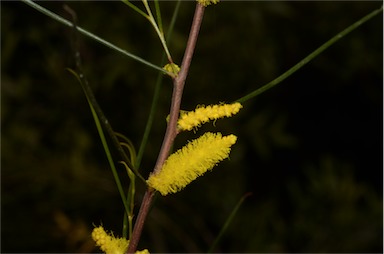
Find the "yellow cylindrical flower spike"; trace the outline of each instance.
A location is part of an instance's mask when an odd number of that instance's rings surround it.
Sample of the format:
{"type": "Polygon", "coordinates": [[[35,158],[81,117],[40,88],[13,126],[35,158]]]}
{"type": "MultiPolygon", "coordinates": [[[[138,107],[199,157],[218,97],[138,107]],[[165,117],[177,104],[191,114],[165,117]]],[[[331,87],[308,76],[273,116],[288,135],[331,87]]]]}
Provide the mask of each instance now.
{"type": "Polygon", "coordinates": [[[148,185],[157,190],[163,195],[176,192],[182,189],[187,185],[198,177],[202,175],[207,171],[211,169],[219,162],[229,157],[231,146],[236,143],[237,137],[234,135],[223,136],[219,133],[210,133],[208,132],[188,144],[168,157],[161,170],[156,174],[152,174],[147,181],[148,185]]]}
{"type": "Polygon", "coordinates": [[[197,107],[195,111],[192,111],[187,113],[181,114],[180,118],[178,121],[178,126],[179,130],[191,130],[194,128],[198,127],[202,124],[207,122],[211,120],[214,120],[225,117],[230,117],[235,114],[237,114],[242,107],[241,103],[232,103],[234,104],[229,104],[213,105],[204,107],[204,106],[197,107]]]}
{"type": "Polygon", "coordinates": [[[128,248],[129,242],[130,241],[123,238],[117,238],[115,237],[111,234],[107,234],[103,227],[99,226],[94,229],[92,233],[92,237],[94,241],[95,241],[97,246],[99,246],[101,250],[107,254],[124,254],[128,248]]]}
{"type": "MultiPolygon", "coordinates": [[[[96,242],[96,246],[99,246],[101,250],[107,254],[122,254],[126,253],[129,244],[129,240],[122,238],[117,238],[112,235],[114,234],[108,234],[104,229],[102,226],[100,226],[93,229],[92,236],[93,240],[96,242]]],[[[145,249],[141,251],[136,251],[135,254],[149,254],[149,250],[145,249]]]]}

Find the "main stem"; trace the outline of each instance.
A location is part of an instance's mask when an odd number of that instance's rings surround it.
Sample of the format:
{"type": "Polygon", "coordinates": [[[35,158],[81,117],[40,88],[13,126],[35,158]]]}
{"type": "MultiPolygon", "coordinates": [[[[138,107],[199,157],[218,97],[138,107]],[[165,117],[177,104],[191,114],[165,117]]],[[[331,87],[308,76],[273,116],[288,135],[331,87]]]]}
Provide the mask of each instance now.
{"type": "MultiPolygon", "coordinates": [[[[188,74],[195,47],[204,13],[205,7],[197,3],[190,32],[181,67],[181,69],[177,77],[173,78],[173,91],[170,112],[170,118],[156,164],[152,173],[155,174],[159,172],[168,156],[171,147],[177,134],[177,122],[179,115],[181,100],[186,78],[188,74]]],[[[143,199],[130,241],[127,253],[133,253],[136,251],[146,217],[149,211],[155,191],[151,188],[149,186],[143,198],[143,199]]]]}

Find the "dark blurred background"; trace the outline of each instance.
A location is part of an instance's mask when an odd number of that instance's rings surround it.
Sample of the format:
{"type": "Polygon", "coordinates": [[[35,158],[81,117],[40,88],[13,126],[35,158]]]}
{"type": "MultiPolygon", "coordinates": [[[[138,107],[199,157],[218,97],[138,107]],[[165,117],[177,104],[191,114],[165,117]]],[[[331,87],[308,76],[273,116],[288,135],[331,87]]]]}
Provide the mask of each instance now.
{"type": "MultiPolygon", "coordinates": [[[[147,248],[152,252],[206,252],[228,216],[242,196],[251,192],[215,250],[219,252],[382,252],[383,225],[382,206],[383,155],[382,144],[383,27],[381,14],[342,39],[302,69],[271,90],[245,103],[244,108],[237,116],[207,124],[197,132],[179,134],[175,144],[176,149],[207,130],[238,135],[238,141],[227,160],[177,194],[157,198],[149,216],[139,248],[147,248]]],[[[1,252],[98,252],[89,236],[94,224],[103,226],[121,236],[123,208],[88,106],[80,85],[65,68],[75,66],[71,51],[71,29],[53,20],[22,3],[1,1],[1,252]]],[[[379,1],[307,2],[224,2],[207,8],[184,93],[182,109],[191,111],[198,104],[209,104],[234,101],[274,79],[343,29],[383,4],[379,1]]],[[[150,108],[157,72],[80,35],[85,72],[100,104],[115,130],[128,136],[138,150],[150,108]]],[[[80,26],[119,46],[155,64],[160,64],[162,47],[149,22],[120,2],[67,2],[38,2],[64,18],[71,19],[62,6],[66,3],[76,11],[80,26]]],[[[170,79],[165,78],[149,142],[140,171],[146,178],[153,167],[165,130],[172,86],[170,79]]],[[[194,10],[194,2],[183,2],[169,47],[175,61],[181,62],[194,10]]],[[[166,32],[176,2],[160,2],[166,32]]],[[[140,205],[144,186],[138,185],[136,207],[140,205]]],[[[121,166],[122,183],[128,187],[128,179],[121,166]]]]}

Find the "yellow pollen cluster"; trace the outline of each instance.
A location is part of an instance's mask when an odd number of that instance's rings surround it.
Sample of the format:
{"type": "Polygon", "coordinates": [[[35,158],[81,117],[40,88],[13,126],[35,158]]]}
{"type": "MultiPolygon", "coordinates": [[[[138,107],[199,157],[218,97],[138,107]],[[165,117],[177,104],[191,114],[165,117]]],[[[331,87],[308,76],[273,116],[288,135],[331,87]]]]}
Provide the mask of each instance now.
{"type": "Polygon", "coordinates": [[[149,254],[149,251],[146,249],[145,249],[141,251],[136,251],[135,254],[149,254]]]}
{"type": "Polygon", "coordinates": [[[180,68],[177,64],[171,63],[172,64],[167,64],[162,68],[166,71],[172,73],[176,75],[179,73],[180,69],[180,68]]]}
{"type": "Polygon", "coordinates": [[[227,104],[215,105],[205,107],[203,106],[197,107],[195,111],[192,111],[181,115],[180,119],[178,121],[178,128],[181,130],[191,130],[196,127],[198,127],[207,122],[213,120],[225,117],[230,117],[235,114],[237,114],[242,107],[241,103],[235,103],[231,104],[227,104]]]}
{"type": "Polygon", "coordinates": [[[198,2],[202,5],[206,7],[211,4],[216,4],[221,0],[197,0],[197,2],[198,2]]]}
{"type": "Polygon", "coordinates": [[[183,188],[198,177],[202,175],[207,171],[211,169],[219,162],[227,158],[228,158],[232,145],[236,143],[237,137],[234,135],[223,136],[219,133],[210,133],[208,132],[188,144],[171,155],[169,157],[164,164],[162,169],[156,174],[151,174],[147,181],[148,185],[157,190],[163,195],[166,195],[170,193],[175,193],[183,188]]]}
{"type": "Polygon", "coordinates": [[[92,236],[93,240],[95,241],[97,246],[99,246],[101,250],[107,254],[121,254],[125,253],[127,249],[130,241],[123,238],[117,238],[112,235],[114,234],[107,234],[103,227],[101,226],[100,226],[93,229],[92,236]]]}

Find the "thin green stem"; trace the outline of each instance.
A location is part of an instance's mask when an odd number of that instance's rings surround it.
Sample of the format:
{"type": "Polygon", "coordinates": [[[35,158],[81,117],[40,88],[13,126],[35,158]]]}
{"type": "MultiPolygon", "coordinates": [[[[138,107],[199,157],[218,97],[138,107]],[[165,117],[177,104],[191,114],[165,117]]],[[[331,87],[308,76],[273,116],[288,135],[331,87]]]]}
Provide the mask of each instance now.
{"type": "Polygon", "coordinates": [[[233,220],[237,212],[246,198],[253,194],[251,193],[246,193],[239,201],[234,208],[229,216],[225,222],[218,235],[212,244],[210,248],[207,253],[212,253],[215,248],[217,244],[220,240],[225,232],[228,228],[230,224],[233,220]]]}
{"type": "MultiPolygon", "coordinates": [[[[171,73],[164,70],[163,68],[153,64],[127,51],[122,49],[115,45],[86,30],[80,27],[77,27],[78,31],[82,34],[102,44],[107,47],[124,55],[147,66],[159,71],[163,73],[172,76],[175,75],[171,73]]],[[[52,12],[38,4],[37,3],[30,0],[20,0],[23,2],[42,13],[63,24],[70,27],[73,27],[73,23],[52,12]]]]}
{"type": "Polygon", "coordinates": [[[172,33],[173,33],[174,26],[176,22],[179,11],[180,5],[182,1],[180,0],[178,0],[175,7],[171,20],[168,31],[166,35],[166,41],[170,41],[172,33]]]}
{"type": "Polygon", "coordinates": [[[119,193],[123,202],[123,203],[126,213],[129,213],[129,207],[126,200],[126,197],[123,190],[122,185],[119,178],[112,156],[110,152],[108,144],[105,137],[101,123],[103,121],[100,121],[98,114],[92,103],[92,99],[87,95],[90,95],[86,92],[87,88],[87,87],[84,83],[84,81],[86,81],[85,77],[80,75],[80,76],[74,71],[70,69],[68,69],[78,80],[79,81],[84,92],[86,96],[86,98],[90,107],[92,115],[94,119],[95,123],[106,155],[113,174],[119,193]]]}
{"type": "MultiPolygon", "coordinates": [[[[159,73],[156,83],[155,88],[154,95],[152,100],[150,112],[148,118],[143,136],[138,152],[135,165],[136,168],[140,168],[141,161],[144,153],[145,148],[148,142],[149,134],[150,133],[154,118],[158,102],[158,100],[160,96],[161,86],[164,75],[161,73],[159,73]]],[[[179,0],[176,5],[173,14],[168,31],[166,37],[167,41],[170,41],[172,32],[176,21],[181,2],[180,0],[179,0]]],[[[165,53],[163,53],[162,60],[161,59],[162,66],[165,61],[165,53]]]]}
{"type": "Polygon", "coordinates": [[[136,152],[133,144],[131,140],[128,139],[128,138],[121,134],[117,132],[114,134],[125,142],[120,142],[120,145],[127,148],[129,152],[131,165],[134,165],[136,160],[136,152]]]}
{"type": "Polygon", "coordinates": [[[83,84],[80,79],[80,82],[86,95],[87,100],[89,105],[96,125],[102,144],[106,155],[113,174],[115,181],[125,209],[125,212],[129,214],[129,206],[128,206],[126,197],[116,169],[110,150],[103,131],[102,128],[98,115],[90,99],[85,91],[85,88],[83,84]]]}
{"type": "MultiPolygon", "coordinates": [[[[147,122],[145,128],[143,136],[138,152],[135,165],[136,168],[140,168],[141,162],[144,152],[146,145],[147,145],[149,136],[153,123],[158,102],[161,92],[161,86],[164,74],[160,74],[157,78],[155,86],[154,94],[152,100],[150,111],[147,122]]],[[[164,62],[165,58],[165,54],[164,54],[161,62],[164,62]]]]}
{"type": "Polygon", "coordinates": [[[142,0],[143,3],[146,9],[149,16],[149,20],[152,25],[157,33],[160,40],[167,56],[169,63],[173,63],[173,61],[169,51],[165,40],[164,35],[161,30],[158,26],[155,19],[152,14],[150,7],[147,0],[142,0]]]}
{"type": "Polygon", "coordinates": [[[128,220],[128,216],[126,212],[124,212],[123,221],[122,237],[129,240],[130,236],[128,233],[130,224],[128,220]]]}
{"type": "Polygon", "coordinates": [[[140,9],[129,1],[127,0],[121,0],[123,3],[127,5],[135,11],[139,13],[139,14],[143,16],[147,19],[149,18],[147,14],[140,9]]]}
{"type": "MultiPolygon", "coordinates": [[[[126,199],[114,162],[104,135],[102,125],[106,129],[119,152],[120,152],[122,156],[128,163],[122,162],[126,167],[128,174],[131,179],[130,190],[133,189],[133,194],[134,196],[135,180],[135,176],[127,164],[131,162],[134,163],[135,157],[135,151],[131,142],[122,135],[121,135],[125,140],[131,156],[130,162],[117,139],[113,130],[98,104],[90,87],[87,79],[82,69],[81,56],[78,43],[77,22],[77,17],[76,12],[71,9],[68,5],[64,5],[64,9],[73,17],[73,33],[72,48],[79,75],[74,71],[68,69],[77,78],[81,85],[89,105],[101,140],[117,186],[125,209],[125,213],[131,215],[133,214],[133,207],[128,205],[130,200],[130,196],[126,199]],[[102,120],[100,124],[100,119],[102,120]]],[[[130,228],[132,228],[132,220],[129,221],[130,228]]],[[[128,193],[129,195],[132,191],[128,193]]],[[[124,232],[124,225],[123,230],[124,232]]]]}
{"type": "Polygon", "coordinates": [[[159,0],[156,0],[154,1],[155,5],[156,15],[157,19],[157,23],[159,27],[159,29],[162,35],[163,34],[164,34],[162,22],[161,13],[159,2],[159,0]]]}
{"type": "Polygon", "coordinates": [[[306,57],[274,80],[263,86],[243,97],[235,101],[242,103],[253,98],[270,89],[280,83],[288,77],[297,71],[324,51],[339,40],[357,28],[383,11],[383,6],[379,9],[375,10],[348,27],[326,42],[306,57]]]}

